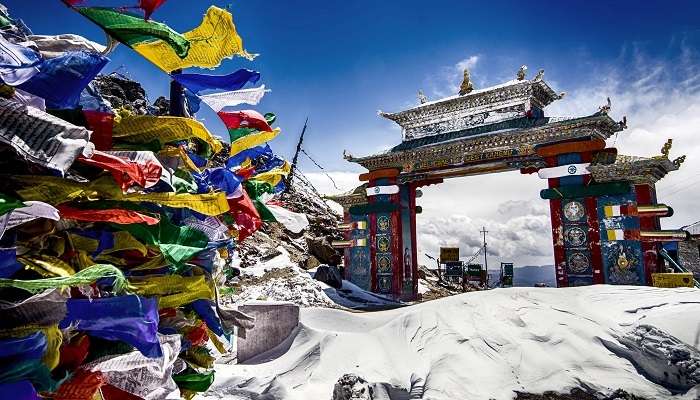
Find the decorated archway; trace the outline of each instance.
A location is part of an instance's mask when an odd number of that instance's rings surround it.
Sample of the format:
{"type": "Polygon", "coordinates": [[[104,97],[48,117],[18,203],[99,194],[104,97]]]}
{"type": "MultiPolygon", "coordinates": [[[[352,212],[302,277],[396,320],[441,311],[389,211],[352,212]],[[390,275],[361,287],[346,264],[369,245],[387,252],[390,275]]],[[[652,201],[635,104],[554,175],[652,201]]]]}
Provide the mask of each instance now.
{"type": "Polygon", "coordinates": [[[660,271],[663,264],[659,257],[661,242],[683,240],[688,233],[681,231],[661,231],[659,219],[673,212],[667,205],[657,203],[655,183],[669,172],[678,169],[685,157],[669,160],[670,139],[664,146],[659,157],[647,158],[618,155],[616,148],[607,148],[605,140],[626,128],[626,120],[616,121],[609,116],[610,104],[604,105],[594,114],[582,117],[545,117],[544,107],[561,98],[543,79],[543,71],[529,81],[520,71],[514,81],[474,91],[467,71],[458,95],[430,102],[419,93],[420,105],[400,112],[379,114],[401,125],[403,139],[401,143],[380,154],[358,157],[345,153],[345,159],[365,167],[369,171],[359,175],[364,184],[350,193],[330,197],[344,206],[346,240],[334,244],[344,249],[346,279],[368,290],[406,300],[415,299],[417,292],[416,214],[421,210],[416,204],[416,190],[423,186],[437,184],[448,178],[517,170],[524,174],[537,174],[545,181],[539,197],[549,201],[557,282],[558,287],[588,285],[602,283],[643,285],[651,283],[651,274],[660,271]]]}

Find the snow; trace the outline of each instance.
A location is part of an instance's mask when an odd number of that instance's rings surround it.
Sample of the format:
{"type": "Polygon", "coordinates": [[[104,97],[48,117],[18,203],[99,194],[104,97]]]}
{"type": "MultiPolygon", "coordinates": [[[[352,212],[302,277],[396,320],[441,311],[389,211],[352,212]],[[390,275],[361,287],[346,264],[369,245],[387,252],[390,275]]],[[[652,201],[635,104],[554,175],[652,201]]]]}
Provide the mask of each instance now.
{"type": "Polygon", "coordinates": [[[700,331],[700,290],[598,285],[578,288],[512,288],[468,293],[392,310],[368,313],[351,312],[324,308],[305,308],[301,310],[301,323],[297,332],[277,349],[281,356],[269,362],[253,365],[218,365],[214,384],[203,398],[216,399],[330,399],[335,382],[344,374],[354,373],[372,383],[392,385],[407,393],[421,392],[425,399],[513,399],[516,391],[539,393],[548,390],[566,392],[575,387],[587,387],[607,393],[619,388],[650,399],[680,398],[689,400],[698,394],[698,386],[686,394],[673,397],[667,389],[645,378],[632,362],[642,360],[639,368],[650,367],[645,376],[658,375],[667,363],[665,359],[682,347],[690,355],[684,364],[667,368],[686,368],[697,361],[697,343],[700,331]],[[666,343],[666,349],[648,349],[655,343],[666,343]],[[639,332],[652,332],[648,338],[639,332]]]}

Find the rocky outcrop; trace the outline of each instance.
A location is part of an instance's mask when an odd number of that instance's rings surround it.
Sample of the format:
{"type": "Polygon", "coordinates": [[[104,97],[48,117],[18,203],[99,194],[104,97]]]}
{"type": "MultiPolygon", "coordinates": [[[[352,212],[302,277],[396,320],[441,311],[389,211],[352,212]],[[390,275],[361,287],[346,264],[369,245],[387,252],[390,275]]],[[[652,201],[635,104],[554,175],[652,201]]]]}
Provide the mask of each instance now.
{"type": "Polygon", "coordinates": [[[332,400],[373,400],[371,384],[364,379],[354,374],[345,374],[338,380],[334,387],[332,400]]]}

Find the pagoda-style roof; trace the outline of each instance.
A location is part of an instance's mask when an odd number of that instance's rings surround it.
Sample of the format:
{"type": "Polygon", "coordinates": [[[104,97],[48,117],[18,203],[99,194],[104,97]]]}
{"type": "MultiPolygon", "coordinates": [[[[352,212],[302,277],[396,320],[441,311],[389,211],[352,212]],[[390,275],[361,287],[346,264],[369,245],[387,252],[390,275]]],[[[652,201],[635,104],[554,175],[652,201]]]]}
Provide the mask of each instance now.
{"type": "Polygon", "coordinates": [[[435,101],[427,102],[406,110],[394,113],[388,113],[380,112],[380,115],[397,123],[402,127],[403,141],[408,141],[429,136],[458,131],[478,126],[485,126],[496,122],[513,119],[540,112],[544,107],[561,97],[542,78],[542,71],[533,80],[513,80],[500,85],[472,91],[466,94],[452,96],[435,101]]]}
{"type": "Polygon", "coordinates": [[[679,169],[681,161],[676,160],[672,161],[665,155],[649,158],[622,155],[618,155],[614,164],[590,165],[588,168],[594,181],[599,182],[627,181],[637,184],[653,184],[660,180],[668,173],[679,169]]]}
{"type": "Polygon", "coordinates": [[[536,145],[587,137],[605,139],[623,129],[623,125],[615,121],[605,113],[601,112],[589,116],[577,118],[556,118],[548,117],[536,118],[520,117],[485,125],[404,142],[383,153],[361,157],[345,156],[347,160],[361,165],[371,171],[384,168],[401,168],[402,175],[429,170],[433,171],[453,166],[463,167],[472,164],[484,165],[491,161],[497,161],[501,164],[486,171],[478,171],[474,173],[517,169],[523,166],[522,162],[535,162],[541,160],[534,151],[536,145]]]}

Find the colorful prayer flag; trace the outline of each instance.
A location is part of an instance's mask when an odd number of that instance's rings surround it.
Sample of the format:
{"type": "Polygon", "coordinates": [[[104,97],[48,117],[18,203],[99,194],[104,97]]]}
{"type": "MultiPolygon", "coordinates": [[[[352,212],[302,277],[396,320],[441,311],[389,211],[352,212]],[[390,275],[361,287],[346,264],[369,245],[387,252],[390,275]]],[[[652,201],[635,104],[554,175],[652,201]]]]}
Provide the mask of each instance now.
{"type": "Polygon", "coordinates": [[[233,91],[241,89],[247,82],[254,83],[258,82],[260,76],[259,72],[246,69],[240,69],[232,73],[225,75],[210,75],[185,73],[173,74],[172,78],[195,94],[207,90],[214,90],[233,91]]]}
{"type": "Polygon", "coordinates": [[[199,95],[199,98],[213,110],[217,113],[226,107],[235,106],[241,104],[249,104],[254,105],[258,104],[266,92],[265,85],[263,85],[257,88],[237,90],[203,95],[199,95]]]}

